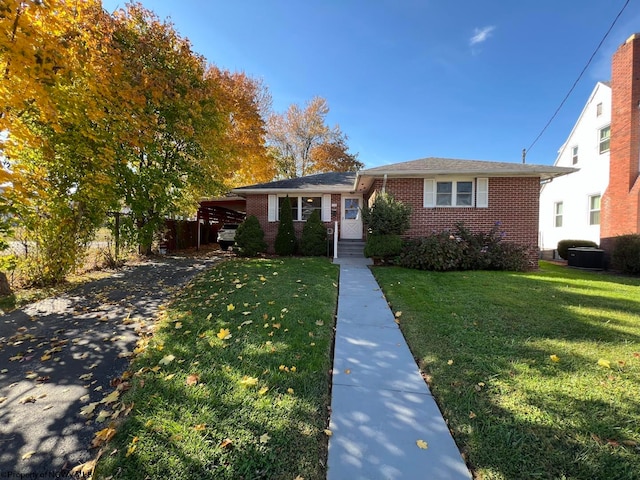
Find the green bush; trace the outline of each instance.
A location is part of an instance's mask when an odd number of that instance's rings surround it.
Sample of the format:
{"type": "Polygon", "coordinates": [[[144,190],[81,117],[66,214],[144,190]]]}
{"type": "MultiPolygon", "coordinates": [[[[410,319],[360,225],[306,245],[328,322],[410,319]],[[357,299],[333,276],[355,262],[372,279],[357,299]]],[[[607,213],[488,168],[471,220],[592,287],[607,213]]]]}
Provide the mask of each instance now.
{"type": "Polygon", "coordinates": [[[500,270],[523,271],[529,267],[527,247],[511,243],[503,242],[503,235],[500,231],[500,224],[496,223],[489,232],[472,232],[465,227],[463,223],[458,223],[453,231],[445,231],[412,241],[408,242],[399,258],[400,265],[409,268],[438,271],[467,270],[500,270]]]}
{"type": "Polygon", "coordinates": [[[410,241],[406,244],[404,250],[399,259],[399,264],[407,268],[435,271],[448,271],[461,269],[461,260],[464,255],[464,247],[450,232],[435,233],[429,236],[410,241]]]}
{"type": "Polygon", "coordinates": [[[363,208],[362,213],[363,222],[367,227],[369,233],[375,235],[401,235],[409,229],[410,223],[411,207],[395,200],[391,194],[382,192],[377,194],[373,204],[370,208],[363,208]]]}
{"type": "Polygon", "coordinates": [[[568,258],[568,249],[578,247],[593,247],[597,249],[598,245],[592,241],[586,240],[562,240],[558,242],[557,249],[558,254],[562,259],[567,260],[568,258]]]}
{"type": "Polygon", "coordinates": [[[636,275],[640,274],[640,234],[628,234],[616,237],[612,253],[612,260],[613,266],[624,273],[636,275]]]}
{"type": "Polygon", "coordinates": [[[260,225],[256,216],[252,215],[244,219],[246,220],[237,227],[235,238],[236,245],[234,248],[240,255],[248,257],[254,257],[261,253],[266,251],[267,245],[264,240],[264,232],[260,225]]]}
{"type": "Polygon", "coordinates": [[[403,245],[403,241],[399,235],[392,234],[378,235],[370,234],[367,239],[364,250],[365,257],[369,257],[387,259],[398,256],[402,251],[403,245]]]}
{"type": "Polygon", "coordinates": [[[493,270],[512,271],[525,271],[530,268],[528,250],[526,246],[509,242],[501,242],[495,246],[495,247],[490,253],[489,269],[493,270]]]}
{"type": "Polygon", "coordinates": [[[300,244],[300,250],[303,255],[308,256],[320,256],[327,255],[327,230],[321,220],[319,211],[315,210],[307,220],[303,228],[300,244]]]}
{"type": "Polygon", "coordinates": [[[294,230],[291,203],[288,195],[283,202],[280,213],[280,220],[274,246],[276,254],[282,256],[289,256],[295,254],[297,249],[297,241],[294,230]]]}

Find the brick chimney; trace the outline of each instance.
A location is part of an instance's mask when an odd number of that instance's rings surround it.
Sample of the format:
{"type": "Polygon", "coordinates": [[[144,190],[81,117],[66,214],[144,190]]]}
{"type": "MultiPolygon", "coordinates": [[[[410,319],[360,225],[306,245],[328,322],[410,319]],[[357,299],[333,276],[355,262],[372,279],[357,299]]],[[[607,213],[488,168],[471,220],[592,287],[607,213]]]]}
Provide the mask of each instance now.
{"type": "Polygon", "coordinates": [[[612,107],[610,145],[610,174],[608,186],[602,198],[601,213],[601,247],[610,253],[615,236],[631,233],[640,233],[640,33],[635,33],[613,54],[611,83],[612,95],[612,107]]]}

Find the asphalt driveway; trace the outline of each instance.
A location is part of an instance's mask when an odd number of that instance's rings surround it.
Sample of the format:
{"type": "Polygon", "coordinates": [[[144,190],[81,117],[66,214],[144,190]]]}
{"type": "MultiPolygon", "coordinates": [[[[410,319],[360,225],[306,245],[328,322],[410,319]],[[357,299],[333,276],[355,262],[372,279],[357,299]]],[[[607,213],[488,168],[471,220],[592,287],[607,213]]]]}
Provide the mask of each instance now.
{"type": "Polygon", "coordinates": [[[96,415],[82,415],[81,410],[98,401],[96,413],[103,408],[108,409],[109,403],[102,403],[127,367],[138,338],[136,330],[147,328],[151,325],[160,305],[168,300],[177,287],[189,281],[195,275],[223,257],[212,255],[199,257],[160,257],[138,265],[126,267],[107,278],[88,283],[65,294],[38,302],[0,317],[0,478],[64,478],[74,466],[90,460],[95,452],[88,449],[96,432],[105,428],[108,421],[99,423],[96,415]]]}

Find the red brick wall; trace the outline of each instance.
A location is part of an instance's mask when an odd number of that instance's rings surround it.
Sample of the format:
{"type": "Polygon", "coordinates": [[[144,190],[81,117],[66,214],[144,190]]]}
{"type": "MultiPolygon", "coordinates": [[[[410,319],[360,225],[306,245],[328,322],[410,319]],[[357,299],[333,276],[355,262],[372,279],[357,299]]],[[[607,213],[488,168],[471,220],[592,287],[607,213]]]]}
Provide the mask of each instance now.
{"type": "MultiPolygon", "coordinates": [[[[254,215],[258,218],[259,222],[265,233],[265,241],[268,246],[268,252],[273,254],[275,241],[279,225],[279,222],[268,222],[268,195],[262,194],[260,195],[248,195],[246,198],[246,210],[247,216],[254,215]]],[[[331,204],[336,204],[336,208],[332,208],[331,222],[324,222],[325,226],[333,229],[335,221],[339,221],[341,209],[341,194],[332,194],[331,200],[331,204]]],[[[294,228],[298,240],[301,238],[304,222],[294,221],[294,228]]]]}
{"type": "MultiPolygon", "coordinates": [[[[489,208],[423,208],[423,179],[418,178],[398,179],[387,179],[386,188],[396,199],[412,206],[411,229],[407,233],[407,237],[418,237],[453,228],[456,222],[461,221],[473,231],[488,231],[499,221],[501,230],[505,232],[505,240],[530,247],[530,259],[537,262],[538,250],[538,223],[540,182],[538,177],[528,177],[500,178],[489,178],[489,208]]],[[[265,233],[265,239],[272,253],[279,222],[268,222],[268,195],[247,195],[246,215],[256,215],[265,233]]],[[[332,216],[332,222],[324,225],[333,228],[333,221],[340,219],[341,198],[340,194],[332,194],[332,203],[338,205],[332,216]]],[[[293,222],[299,239],[305,222],[293,222]]],[[[377,179],[371,191],[382,189],[382,181],[377,179]]]]}
{"type": "Polygon", "coordinates": [[[601,208],[601,246],[606,250],[610,250],[613,237],[623,234],[640,232],[640,114],[639,110],[640,92],[640,35],[636,34],[636,38],[632,37],[615,52],[612,61],[612,76],[611,80],[612,96],[612,109],[610,155],[610,175],[608,187],[603,196],[601,208]]]}
{"type": "MultiPolygon", "coordinates": [[[[540,181],[537,177],[489,178],[489,208],[423,208],[423,179],[387,179],[386,190],[396,199],[412,206],[411,228],[407,233],[407,237],[418,237],[453,228],[456,222],[462,221],[472,231],[488,231],[499,221],[500,229],[505,232],[505,240],[530,247],[530,259],[537,262],[538,250],[538,225],[540,181]]],[[[376,181],[373,188],[381,190],[383,181],[376,181]]]]}

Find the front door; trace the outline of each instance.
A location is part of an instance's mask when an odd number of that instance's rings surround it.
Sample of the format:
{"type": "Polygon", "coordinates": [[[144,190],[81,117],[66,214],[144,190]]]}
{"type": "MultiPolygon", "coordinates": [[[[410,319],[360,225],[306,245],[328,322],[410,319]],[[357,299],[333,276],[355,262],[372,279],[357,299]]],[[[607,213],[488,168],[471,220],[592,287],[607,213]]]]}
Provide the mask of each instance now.
{"type": "Polygon", "coordinates": [[[363,199],[361,195],[343,195],[342,198],[340,239],[348,239],[361,240],[363,236],[363,230],[362,213],[361,211],[363,199]]]}

